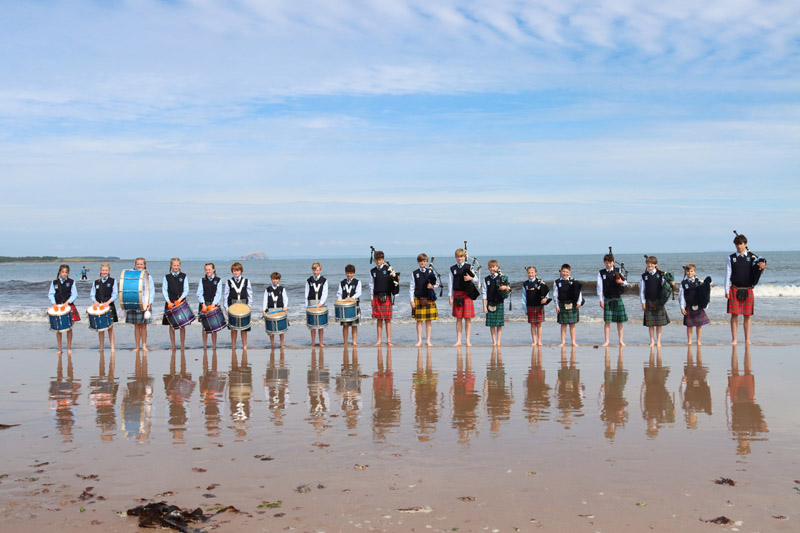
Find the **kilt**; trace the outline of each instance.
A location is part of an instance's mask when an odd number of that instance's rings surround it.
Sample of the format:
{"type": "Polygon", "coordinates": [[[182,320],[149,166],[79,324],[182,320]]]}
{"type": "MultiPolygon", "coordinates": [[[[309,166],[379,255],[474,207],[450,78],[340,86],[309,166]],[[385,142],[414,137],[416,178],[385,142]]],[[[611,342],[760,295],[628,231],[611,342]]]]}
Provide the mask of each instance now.
{"type": "Polygon", "coordinates": [[[70,314],[73,321],[74,322],[80,321],[80,316],[78,311],[74,303],[71,303],[70,306],[71,310],[70,314]]]}
{"type": "Polygon", "coordinates": [[[504,303],[500,303],[496,305],[496,310],[487,312],[485,320],[485,325],[488,327],[504,327],[504,303]]]}
{"type": "Polygon", "coordinates": [[[392,320],[392,302],[391,297],[387,297],[386,302],[380,302],[377,296],[374,296],[371,302],[372,306],[372,318],[380,320],[392,320]]]}
{"type": "Polygon", "coordinates": [[[562,324],[575,324],[579,322],[579,310],[573,303],[572,309],[568,310],[563,307],[564,306],[559,305],[560,312],[557,313],[557,323],[562,324]]]}
{"type": "Polygon", "coordinates": [[[427,306],[420,306],[418,297],[414,298],[415,307],[412,311],[412,317],[417,321],[430,321],[438,319],[438,311],[436,305],[436,303],[430,300],[427,306]]]}
{"type": "Polygon", "coordinates": [[[687,314],[683,318],[683,322],[684,326],[691,327],[700,327],[709,324],[710,322],[704,309],[699,309],[696,311],[690,310],[692,309],[687,309],[687,314]]]}
{"type": "Polygon", "coordinates": [[[119,322],[115,304],[114,302],[109,302],[108,304],[109,306],[112,323],[112,324],[115,323],[119,322]]]}
{"type": "Polygon", "coordinates": [[[609,298],[604,299],[604,322],[623,323],[628,321],[628,319],[622,298],[618,297],[619,298],[607,299],[609,298]]]}
{"type": "Polygon", "coordinates": [[[128,310],[126,313],[126,324],[153,324],[152,314],[151,310],[151,318],[147,319],[144,318],[145,311],[141,310],[128,310]]]}
{"type": "Polygon", "coordinates": [[[474,318],[475,314],[473,301],[467,296],[465,291],[459,291],[453,290],[453,298],[460,297],[464,299],[464,306],[458,306],[454,305],[452,308],[452,316],[456,318],[474,318]]]}
{"type": "Polygon", "coordinates": [[[540,323],[544,322],[545,318],[545,306],[531,306],[527,307],[527,311],[528,323],[540,323]]]}
{"type": "Polygon", "coordinates": [[[648,327],[657,326],[663,326],[669,324],[670,321],[664,306],[657,305],[655,310],[651,310],[647,304],[644,312],[643,325],[648,327]]]}
{"type": "Polygon", "coordinates": [[[748,295],[745,300],[740,300],[735,296],[739,288],[735,286],[731,286],[728,299],[727,308],[727,313],[735,315],[752,316],[754,312],[754,294],[752,288],[747,288],[748,295]]]}

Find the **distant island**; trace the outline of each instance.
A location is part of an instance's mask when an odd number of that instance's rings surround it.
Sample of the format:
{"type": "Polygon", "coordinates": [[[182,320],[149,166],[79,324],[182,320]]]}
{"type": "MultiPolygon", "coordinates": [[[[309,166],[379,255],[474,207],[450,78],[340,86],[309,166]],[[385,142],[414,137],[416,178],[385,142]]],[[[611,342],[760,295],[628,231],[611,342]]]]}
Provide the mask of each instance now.
{"type": "Polygon", "coordinates": [[[92,256],[70,257],[44,256],[0,256],[0,263],[30,263],[81,262],[114,261],[119,261],[120,257],[106,256],[92,256]]]}
{"type": "Polygon", "coordinates": [[[245,254],[239,257],[239,260],[267,260],[268,256],[264,252],[256,251],[258,252],[253,252],[245,254]]]}

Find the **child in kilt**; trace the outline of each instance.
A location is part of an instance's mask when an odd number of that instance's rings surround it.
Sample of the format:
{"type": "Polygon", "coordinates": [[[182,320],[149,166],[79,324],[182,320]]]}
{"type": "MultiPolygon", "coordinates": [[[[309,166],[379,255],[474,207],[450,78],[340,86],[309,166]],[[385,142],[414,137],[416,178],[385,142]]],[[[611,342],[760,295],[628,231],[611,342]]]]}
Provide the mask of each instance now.
{"type": "MultiPolygon", "coordinates": [[[[78,298],[77,288],[73,279],[69,278],[70,267],[65,264],[60,265],[57,278],[50,285],[48,293],[48,298],[54,306],[70,305],[70,313],[73,323],[80,320],[80,316],[73,302],[78,298]]],[[[67,330],[67,347],[68,355],[73,354],[71,349],[73,334],[72,327],[67,330]]],[[[62,331],[56,331],[58,350],[58,355],[62,355],[62,331]]]]}
{"type": "Polygon", "coordinates": [[[435,275],[427,270],[428,256],[421,252],[417,258],[419,268],[412,273],[412,280],[410,284],[410,301],[412,316],[416,320],[417,340],[416,347],[422,346],[422,327],[424,321],[426,332],[426,345],[431,346],[432,321],[438,319],[438,313],[436,305],[434,288],[435,280],[435,275]]]}
{"type": "Polygon", "coordinates": [[[646,263],[646,269],[642,276],[642,280],[640,284],[640,299],[644,313],[643,325],[649,328],[650,346],[661,346],[662,327],[670,322],[668,315],[664,306],[660,301],[663,288],[666,281],[664,272],[657,268],[658,261],[655,256],[647,256],[646,263]]]}
{"type": "Polygon", "coordinates": [[[526,271],[529,279],[523,283],[522,296],[522,301],[523,307],[526,311],[531,330],[532,344],[540,346],[543,344],[542,337],[542,324],[545,319],[545,311],[544,307],[550,300],[546,297],[549,291],[549,289],[545,283],[536,276],[537,270],[535,266],[527,266],[526,271]]]}
{"type": "Polygon", "coordinates": [[[597,292],[599,304],[604,311],[604,331],[605,341],[601,346],[610,346],[610,326],[612,322],[617,324],[618,337],[620,346],[627,346],[623,341],[623,325],[628,319],[622,297],[622,287],[627,286],[627,281],[615,274],[614,267],[615,259],[613,254],[609,253],[604,256],[605,268],[599,271],[597,279],[597,292]]]}
{"type": "Polygon", "coordinates": [[[726,265],[725,294],[728,301],[727,306],[727,311],[731,316],[731,325],[732,345],[737,344],[738,317],[743,316],[743,325],[746,344],[750,344],[750,336],[751,320],[754,310],[754,297],[753,288],[760,277],[760,273],[766,269],[766,262],[757,260],[754,254],[748,250],[746,236],[737,234],[733,242],[736,247],[736,253],[731,254],[727,259],[726,265]]]}
{"type": "Polygon", "coordinates": [[[467,346],[471,346],[470,335],[471,337],[471,319],[475,317],[473,301],[466,295],[466,283],[474,283],[475,276],[470,266],[466,264],[466,249],[460,248],[455,251],[456,264],[450,267],[449,272],[449,302],[452,309],[452,316],[456,318],[457,340],[454,346],[460,346],[462,342],[462,330],[465,330],[465,338],[467,346]]]}
{"type": "Polygon", "coordinates": [[[561,326],[561,341],[560,346],[565,346],[567,325],[569,328],[572,346],[578,346],[576,339],[576,325],[579,321],[579,309],[583,303],[581,283],[571,277],[571,266],[568,264],[563,264],[560,270],[560,278],[554,282],[554,300],[556,301],[557,321],[561,326]]]}
{"type": "Polygon", "coordinates": [[[388,267],[385,263],[385,254],[381,251],[375,251],[374,255],[374,259],[376,266],[371,269],[370,274],[370,292],[372,296],[371,302],[372,310],[372,318],[377,320],[377,340],[374,346],[380,346],[382,341],[382,331],[385,323],[387,341],[387,345],[391,346],[391,329],[392,309],[393,303],[391,289],[391,276],[388,267]]]}
{"type": "Polygon", "coordinates": [[[349,322],[341,322],[344,346],[348,345],[348,335],[351,328],[352,330],[352,345],[357,346],[357,333],[361,315],[359,303],[362,292],[361,284],[358,280],[354,278],[356,270],[354,265],[348,264],[345,268],[345,273],[346,277],[341,281],[337,290],[337,300],[356,301],[356,320],[349,322]]]}
{"type": "Polygon", "coordinates": [[[696,278],[696,266],[693,264],[688,264],[684,266],[686,278],[680,284],[679,300],[681,311],[684,317],[682,322],[687,328],[687,344],[692,344],[692,327],[696,327],[696,334],[698,347],[702,344],[701,339],[703,326],[710,323],[704,308],[701,304],[699,292],[704,282],[696,278]]]}
{"type": "Polygon", "coordinates": [[[486,318],[485,323],[490,330],[493,345],[498,347],[501,343],[502,331],[504,324],[504,300],[500,293],[503,291],[508,291],[511,287],[502,283],[499,273],[499,264],[497,260],[491,259],[488,263],[490,275],[485,277],[485,281],[482,292],[483,308],[486,318]]]}
{"type": "MultiPolygon", "coordinates": [[[[146,344],[147,340],[147,325],[153,323],[151,312],[151,308],[154,301],[155,293],[155,287],[152,277],[148,272],[148,280],[149,294],[146,309],[126,310],[126,324],[134,324],[135,351],[140,349],[144,352],[148,351],[146,344]]],[[[140,271],[146,270],[146,259],[142,257],[135,258],[134,269],[140,271]]]]}

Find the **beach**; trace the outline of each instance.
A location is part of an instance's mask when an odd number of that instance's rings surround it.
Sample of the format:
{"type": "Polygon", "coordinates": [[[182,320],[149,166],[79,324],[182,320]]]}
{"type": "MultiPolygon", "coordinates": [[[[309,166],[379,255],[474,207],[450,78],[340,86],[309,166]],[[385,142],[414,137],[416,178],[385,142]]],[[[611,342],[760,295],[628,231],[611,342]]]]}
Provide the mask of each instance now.
{"type": "Polygon", "coordinates": [[[626,531],[659,530],[714,531],[722,526],[703,522],[724,516],[732,521],[727,529],[743,531],[794,531],[800,474],[797,457],[800,429],[793,406],[793,378],[798,371],[796,327],[753,328],[754,345],[731,348],[726,324],[704,327],[704,346],[687,348],[683,326],[668,325],[660,351],[647,346],[646,328],[629,321],[625,330],[628,347],[596,347],[602,340],[602,325],[578,325],[578,349],[556,347],[557,324],[545,323],[545,346],[538,351],[526,344],[527,323],[510,323],[508,339],[522,339],[493,350],[482,322],[475,325],[472,349],[445,346],[455,340],[453,323],[434,323],[434,348],[415,348],[413,325],[396,325],[393,347],[374,347],[375,325],[363,324],[358,349],[341,347],[340,328],[332,324],[326,331],[327,348],[311,348],[305,325],[291,325],[286,350],[267,350],[263,330],[251,332],[248,353],[230,348],[229,335],[223,331],[216,355],[199,347],[199,329],[190,329],[188,350],[170,352],[165,327],[151,326],[149,354],[132,352],[132,327],[118,326],[117,353],[97,352],[96,335],[77,334],[73,355],[56,356],[54,349],[8,347],[0,352],[1,424],[20,424],[1,431],[5,451],[0,469],[0,522],[6,530],[31,531],[55,527],[65,530],[131,531],[138,529],[136,518],[118,515],[135,506],[160,501],[212,514],[218,508],[235,507],[192,527],[228,531],[413,531],[626,531]],[[734,486],[714,483],[722,478],[732,479],[734,486]]]}

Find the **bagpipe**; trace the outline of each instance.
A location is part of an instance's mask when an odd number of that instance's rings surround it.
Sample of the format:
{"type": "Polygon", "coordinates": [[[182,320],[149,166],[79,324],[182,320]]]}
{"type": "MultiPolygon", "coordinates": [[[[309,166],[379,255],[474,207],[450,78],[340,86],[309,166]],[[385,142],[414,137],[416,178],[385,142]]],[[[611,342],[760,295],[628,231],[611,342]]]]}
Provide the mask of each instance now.
{"type": "MultiPolygon", "coordinates": [[[[508,290],[498,290],[498,295],[502,300],[506,300],[510,295],[513,291],[510,285],[508,276],[503,274],[499,267],[497,271],[499,279],[498,286],[508,286],[508,290]]],[[[512,309],[512,301],[509,301],[509,311],[513,310],[512,309]]]]}
{"type": "MultiPolygon", "coordinates": [[[[624,262],[617,262],[615,258],[613,270],[616,280],[626,281],[628,276],[628,271],[625,267],[624,262]]],[[[625,290],[625,285],[619,285],[620,294],[623,294],[625,290]]],[[[613,255],[612,246],[609,246],[609,255],[613,255]]]]}
{"type": "MultiPolygon", "coordinates": [[[[480,276],[482,268],[481,264],[479,262],[477,257],[474,257],[470,266],[470,273],[472,277],[477,279],[478,283],[477,286],[471,282],[467,282],[465,285],[465,294],[472,300],[476,300],[480,295],[481,280],[480,276]]],[[[464,242],[464,248],[466,255],[465,263],[469,261],[467,243],[466,239],[464,242]]]]}
{"type": "MultiPolygon", "coordinates": [[[[758,265],[762,263],[765,265],[767,261],[766,258],[760,257],[751,251],[747,245],[745,244],[747,255],[753,258],[751,276],[752,274],[753,287],[755,287],[760,280],[763,271],[758,265]]],[[[734,228],[733,232],[737,237],[739,236],[738,232],[734,228]]]]}
{"type": "MultiPolygon", "coordinates": [[[[400,288],[400,272],[396,272],[388,261],[385,260],[390,279],[390,292],[393,296],[399,294],[400,288]]],[[[374,254],[376,250],[374,246],[370,246],[371,251],[370,254],[370,259],[369,263],[372,264],[374,260],[374,254]]]]}
{"type": "Polygon", "coordinates": [[[437,298],[435,288],[439,286],[439,297],[442,297],[443,286],[439,272],[435,269],[434,264],[435,257],[431,257],[427,270],[427,283],[431,284],[434,288],[429,290],[429,295],[428,299],[435,302],[437,298]]]}
{"type": "Polygon", "coordinates": [[[567,301],[571,302],[574,305],[579,305],[583,306],[586,300],[581,297],[582,287],[582,282],[570,277],[567,289],[567,301]]]}
{"type": "MultiPolygon", "coordinates": [[[[675,300],[676,286],[674,279],[674,275],[670,272],[665,272],[656,266],[656,271],[665,281],[661,288],[661,292],[657,301],[658,305],[664,306],[670,299],[675,300]]],[[[644,254],[645,260],[649,258],[648,254],[644,254]]]]}
{"type": "MultiPolygon", "coordinates": [[[[684,285],[684,297],[687,306],[694,311],[707,308],[707,307],[710,302],[710,294],[712,282],[712,278],[708,276],[703,280],[698,280],[697,285],[693,286],[684,285]]],[[[687,266],[684,266],[684,281],[686,281],[687,266]]]]}
{"type": "MultiPolygon", "coordinates": [[[[549,288],[546,283],[537,276],[533,279],[533,298],[530,299],[526,298],[526,303],[528,307],[542,307],[552,302],[552,298],[547,297],[549,293],[549,288]],[[546,301],[543,305],[540,300],[546,297],[546,301]]],[[[526,266],[525,269],[526,275],[528,270],[531,266],[526,266]]],[[[523,290],[527,290],[525,288],[523,282],[523,290]]]]}

